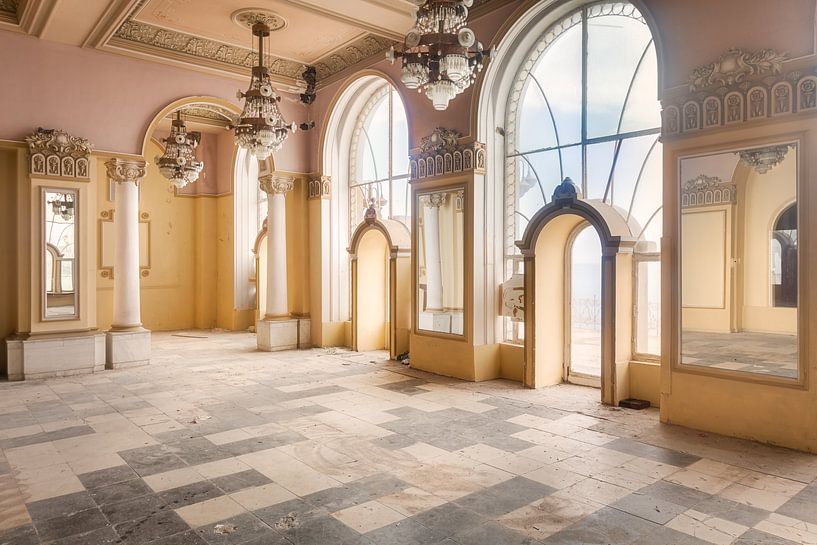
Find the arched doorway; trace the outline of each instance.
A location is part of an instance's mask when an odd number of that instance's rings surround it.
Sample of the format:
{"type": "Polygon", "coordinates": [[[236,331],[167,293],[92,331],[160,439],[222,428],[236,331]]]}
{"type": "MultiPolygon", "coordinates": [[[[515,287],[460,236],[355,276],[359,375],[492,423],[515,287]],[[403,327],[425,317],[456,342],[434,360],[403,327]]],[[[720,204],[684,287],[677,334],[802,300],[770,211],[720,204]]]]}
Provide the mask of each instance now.
{"type": "Polygon", "coordinates": [[[554,192],[550,204],[543,207],[531,218],[521,240],[516,243],[524,260],[525,317],[524,325],[525,353],[523,383],[533,388],[561,383],[573,377],[586,379],[578,382],[600,386],[602,402],[613,405],[627,396],[628,385],[624,376],[631,353],[632,283],[633,249],[638,239],[633,236],[634,226],[629,225],[619,210],[603,202],[581,200],[573,183],[567,178],[554,192]],[[584,372],[573,369],[571,338],[575,334],[571,308],[572,252],[578,237],[597,237],[601,256],[597,272],[600,276],[598,333],[595,339],[599,358],[598,377],[595,382],[590,364],[583,366],[584,372]]]}
{"type": "Polygon", "coordinates": [[[351,315],[352,349],[356,351],[364,351],[388,349],[391,360],[409,351],[410,312],[411,303],[410,233],[403,223],[388,219],[378,220],[375,209],[370,207],[364,220],[354,231],[348,251],[351,258],[351,291],[352,311],[351,315]]]}
{"type": "Polygon", "coordinates": [[[601,346],[602,342],[601,327],[601,285],[602,252],[600,239],[591,225],[584,221],[570,234],[565,255],[566,322],[565,333],[565,377],[568,382],[596,387],[600,387],[601,373],[601,346]]]}

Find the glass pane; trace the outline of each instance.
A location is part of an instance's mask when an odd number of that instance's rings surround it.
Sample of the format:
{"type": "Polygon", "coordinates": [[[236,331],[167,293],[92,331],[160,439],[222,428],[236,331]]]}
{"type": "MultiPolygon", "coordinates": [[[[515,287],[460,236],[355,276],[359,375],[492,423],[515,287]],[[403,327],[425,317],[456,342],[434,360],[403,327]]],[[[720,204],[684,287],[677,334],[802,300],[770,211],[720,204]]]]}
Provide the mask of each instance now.
{"type": "Polygon", "coordinates": [[[389,115],[388,96],[383,96],[369,114],[364,122],[358,137],[358,151],[357,180],[352,180],[351,183],[386,179],[388,175],[389,145],[389,115]]]}
{"type": "Polygon", "coordinates": [[[43,273],[44,277],[43,310],[45,319],[68,319],[77,317],[77,304],[74,275],[75,271],[74,264],[76,237],[76,216],[77,192],[70,190],[46,190],[43,194],[44,237],[41,255],[44,261],[43,273]]]}
{"type": "Polygon", "coordinates": [[[795,379],[799,376],[798,332],[797,157],[799,150],[797,144],[768,146],[681,160],[681,304],[682,308],[681,357],[683,364],[718,370],[795,379]]]}
{"type": "Polygon", "coordinates": [[[417,222],[418,233],[416,310],[419,329],[454,335],[462,335],[464,331],[464,201],[463,188],[432,192],[427,192],[417,195],[417,207],[419,216],[417,222]]]}
{"type": "Polygon", "coordinates": [[[597,377],[601,377],[601,243],[593,227],[587,226],[576,237],[571,248],[570,321],[571,325],[570,348],[570,372],[597,377]]]}
{"type": "Polygon", "coordinates": [[[395,176],[407,175],[409,167],[409,156],[408,129],[405,109],[398,93],[392,89],[393,105],[393,137],[392,144],[393,162],[392,175],[395,176]]]}
{"type": "Polygon", "coordinates": [[[586,199],[603,199],[613,163],[614,154],[616,146],[616,142],[605,142],[603,143],[590,145],[586,147],[587,165],[587,192],[585,196],[586,199]]]}
{"type": "Polygon", "coordinates": [[[410,190],[407,178],[392,180],[392,189],[391,193],[392,197],[391,208],[391,219],[403,222],[408,227],[410,227],[410,203],[409,198],[410,190]]]}
{"type": "MultiPolygon", "coordinates": [[[[630,208],[639,174],[644,165],[645,177],[649,167],[658,166],[656,162],[645,164],[652,148],[651,160],[656,151],[653,146],[657,138],[656,134],[641,137],[622,140],[616,164],[612,187],[612,202],[626,216],[630,208]]],[[[647,180],[648,185],[656,185],[660,187],[660,183],[656,184],[654,180],[647,180]]],[[[640,197],[649,195],[649,191],[642,191],[640,197]]]]}
{"type": "Polygon", "coordinates": [[[587,88],[587,137],[594,137],[617,134],[619,122],[625,103],[625,98],[645,48],[651,39],[650,31],[646,24],[636,19],[621,16],[608,15],[590,18],[587,23],[588,41],[587,66],[588,75],[587,88]]]}
{"type": "Polygon", "coordinates": [[[662,205],[662,188],[663,172],[662,147],[658,143],[649,156],[631,204],[631,219],[642,229],[650,222],[647,232],[649,236],[641,237],[658,244],[662,233],[662,226],[660,218],[650,220],[656,212],[662,205]]]}
{"type": "Polygon", "coordinates": [[[661,349],[660,323],[661,315],[660,309],[661,287],[661,269],[659,261],[639,261],[637,265],[636,288],[636,295],[637,299],[635,333],[636,342],[635,351],[640,354],[660,355],[661,349]]]}
{"type": "Polygon", "coordinates": [[[624,110],[620,132],[624,133],[646,129],[657,128],[661,127],[660,112],[660,104],[657,97],[657,64],[654,43],[651,43],[636,75],[630,95],[624,110]]]}
{"type": "Polygon", "coordinates": [[[564,32],[549,45],[547,50],[543,53],[527,81],[518,116],[519,122],[519,133],[517,144],[518,151],[528,151],[557,145],[557,132],[560,145],[578,143],[581,139],[581,83],[582,79],[581,66],[582,39],[581,24],[577,24],[564,32]]]}

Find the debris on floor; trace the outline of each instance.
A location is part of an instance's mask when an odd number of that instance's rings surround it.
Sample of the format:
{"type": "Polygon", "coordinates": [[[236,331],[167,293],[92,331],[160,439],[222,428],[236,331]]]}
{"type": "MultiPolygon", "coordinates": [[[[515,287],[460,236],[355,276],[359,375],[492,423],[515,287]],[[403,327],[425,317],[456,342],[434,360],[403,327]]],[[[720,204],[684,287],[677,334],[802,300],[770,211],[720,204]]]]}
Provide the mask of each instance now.
{"type": "Polygon", "coordinates": [[[217,524],[214,528],[214,533],[221,535],[228,535],[234,533],[238,529],[235,525],[229,524],[217,524]]]}

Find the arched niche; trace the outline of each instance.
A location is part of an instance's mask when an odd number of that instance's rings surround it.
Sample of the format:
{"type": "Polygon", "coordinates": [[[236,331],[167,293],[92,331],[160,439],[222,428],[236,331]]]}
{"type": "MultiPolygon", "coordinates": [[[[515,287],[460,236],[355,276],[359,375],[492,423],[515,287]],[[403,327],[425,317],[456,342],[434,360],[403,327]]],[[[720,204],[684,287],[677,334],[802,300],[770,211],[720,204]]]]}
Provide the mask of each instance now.
{"type": "Polygon", "coordinates": [[[634,230],[617,209],[603,202],[580,200],[571,182],[567,181],[557,187],[550,203],[539,210],[532,218],[521,240],[516,243],[524,258],[525,327],[523,381],[525,386],[534,388],[562,383],[564,379],[566,313],[562,311],[566,303],[565,261],[571,236],[585,222],[594,228],[599,237],[602,251],[601,322],[601,399],[603,403],[614,405],[629,395],[627,368],[631,354],[632,292],[632,255],[636,240],[632,234],[634,230]]]}
{"type": "Polygon", "coordinates": [[[388,319],[386,325],[388,336],[386,341],[391,359],[408,352],[411,320],[411,236],[407,227],[397,220],[378,219],[374,210],[370,209],[363,222],[359,224],[352,235],[348,252],[351,258],[351,302],[352,306],[351,323],[351,342],[353,351],[362,351],[383,348],[375,337],[377,324],[385,318],[386,308],[380,307],[387,302],[388,319]]]}

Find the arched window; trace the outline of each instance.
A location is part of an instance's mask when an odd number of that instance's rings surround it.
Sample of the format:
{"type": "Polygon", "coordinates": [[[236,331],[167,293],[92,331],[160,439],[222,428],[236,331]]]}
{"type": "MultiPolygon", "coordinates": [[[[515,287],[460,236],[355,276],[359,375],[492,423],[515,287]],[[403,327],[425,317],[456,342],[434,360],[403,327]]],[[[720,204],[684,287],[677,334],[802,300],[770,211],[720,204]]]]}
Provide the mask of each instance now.
{"type": "MultiPolygon", "coordinates": [[[[554,189],[566,177],[570,177],[580,190],[582,198],[610,206],[626,220],[638,242],[635,250],[643,261],[658,261],[658,245],[662,232],[662,159],[660,137],[660,105],[657,99],[657,58],[652,34],[642,14],[631,3],[606,1],[586,4],[548,27],[530,49],[511,86],[505,111],[505,206],[504,223],[505,279],[523,271],[521,256],[514,242],[520,239],[533,213],[549,203],[554,189]]],[[[521,325],[506,320],[505,340],[515,341],[521,339],[521,325]]],[[[646,352],[646,340],[634,347],[634,352],[646,352]]],[[[636,301],[636,306],[655,305],[653,296],[650,301],[636,301]]],[[[637,272],[650,270],[654,277],[656,267],[637,267],[637,272]]]]}
{"type": "Polygon", "coordinates": [[[798,296],[797,281],[797,247],[798,243],[797,228],[797,208],[796,203],[789,206],[780,214],[775,222],[771,237],[771,253],[770,268],[773,302],[774,307],[781,307],[796,308],[798,296]]]}
{"type": "Polygon", "coordinates": [[[404,107],[397,91],[388,83],[384,83],[370,97],[359,114],[352,138],[349,158],[349,234],[362,222],[364,213],[370,202],[374,202],[380,217],[398,220],[410,227],[410,213],[408,155],[408,127],[404,107]]]}

